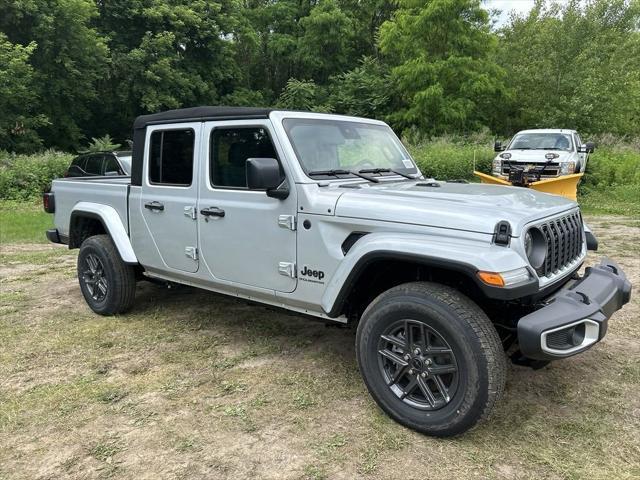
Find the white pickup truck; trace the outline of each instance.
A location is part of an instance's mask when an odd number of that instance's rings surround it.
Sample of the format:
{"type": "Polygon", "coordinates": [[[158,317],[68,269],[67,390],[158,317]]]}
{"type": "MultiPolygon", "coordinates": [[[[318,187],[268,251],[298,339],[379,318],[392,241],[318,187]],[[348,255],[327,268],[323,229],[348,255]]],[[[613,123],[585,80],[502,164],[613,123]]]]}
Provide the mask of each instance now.
{"type": "Polygon", "coordinates": [[[424,433],[441,436],[463,433],[489,414],[503,392],[506,374],[506,349],[513,351],[511,358],[518,363],[537,364],[585,352],[604,337],[609,318],[630,299],[631,286],[620,267],[607,258],[578,276],[588,248],[595,249],[598,243],[583,222],[578,205],[568,199],[513,187],[440,182],[424,178],[400,141],[384,122],[360,118],[253,108],[199,107],[141,116],[134,123],[132,177],[91,177],[54,180],[51,192],[44,194],[45,209],[55,215],[55,228],[47,232],[49,240],[79,249],[78,278],[85,300],[96,313],[107,315],[123,313],[133,307],[137,281],[146,279],[190,285],[287,309],[332,322],[357,322],[356,357],[366,385],[379,406],[399,423],[424,433]]]}

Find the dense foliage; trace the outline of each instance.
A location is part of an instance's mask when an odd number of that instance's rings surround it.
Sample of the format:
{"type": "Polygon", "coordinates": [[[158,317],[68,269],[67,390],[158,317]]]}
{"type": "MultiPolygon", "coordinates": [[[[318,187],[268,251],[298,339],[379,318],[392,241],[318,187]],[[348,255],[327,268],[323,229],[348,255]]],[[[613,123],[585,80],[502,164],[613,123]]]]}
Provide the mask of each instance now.
{"type": "Polygon", "coordinates": [[[0,152],[0,200],[27,200],[39,197],[43,191],[47,190],[52,180],[63,176],[71,161],[72,155],[49,150],[40,154],[24,155],[9,154],[0,152]]]}
{"type": "MultiPolygon", "coordinates": [[[[600,146],[590,158],[587,169],[587,174],[580,185],[579,200],[584,211],[640,216],[640,145],[627,142],[611,136],[596,138],[600,146]]],[[[488,131],[466,136],[448,135],[428,138],[411,130],[406,137],[408,148],[425,175],[443,180],[462,179],[475,182],[472,172],[474,168],[489,173],[493,156],[492,137],[488,131]]],[[[62,176],[73,156],[52,151],[48,151],[41,154],[23,155],[0,153],[0,201],[13,200],[36,200],[53,179],[62,176]]],[[[99,143],[110,139],[94,139],[99,143]]]]}
{"type": "Polygon", "coordinates": [[[563,7],[540,0],[526,17],[515,17],[497,30],[481,0],[246,0],[140,0],[100,2],[89,0],[0,0],[0,150],[29,152],[51,147],[67,150],[78,149],[91,138],[111,134],[121,145],[130,135],[131,122],[136,115],[171,108],[206,104],[269,105],[371,116],[388,120],[399,131],[416,130],[424,135],[463,134],[484,129],[506,136],[519,128],[537,126],[577,128],[585,132],[640,136],[640,2],[636,0],[571,0],[563,7]]]}

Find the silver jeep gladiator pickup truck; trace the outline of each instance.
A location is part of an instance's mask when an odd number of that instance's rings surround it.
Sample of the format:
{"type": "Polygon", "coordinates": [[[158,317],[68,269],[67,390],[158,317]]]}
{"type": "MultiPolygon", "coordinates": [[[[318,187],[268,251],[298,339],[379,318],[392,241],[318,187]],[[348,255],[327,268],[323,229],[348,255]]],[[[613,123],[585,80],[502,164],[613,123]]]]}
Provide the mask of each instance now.
{"type": "Polygon", "coordinates": [[[136,282],[143,279],[184,284],[271,305],[334,322],[357,322],[356,357],[366,385],[378,405],[399,423],[426,434],[446,437],[464,432],[488,416],[504,390],[507,354],[516,362],[535,366],[583,352],[605,337],[608,319],[630,299],[631,285],[617,264],[606,258],[577,276],[589,248],[596,249],[597,241],[584,224],[577,204],[564,198],[512,187],[425,180],[404,146],[385,123],[364,118],[252,108],[196,107],[137,117],[134,124],[131,177],[97,177],[56,179],[44,197],[45,210],[55,215],[55,229],[47,231],[49,240],[79,249],[77,272],[81,291],[91,309],[102,316],[123,313],[133,306],[136,282]]]}

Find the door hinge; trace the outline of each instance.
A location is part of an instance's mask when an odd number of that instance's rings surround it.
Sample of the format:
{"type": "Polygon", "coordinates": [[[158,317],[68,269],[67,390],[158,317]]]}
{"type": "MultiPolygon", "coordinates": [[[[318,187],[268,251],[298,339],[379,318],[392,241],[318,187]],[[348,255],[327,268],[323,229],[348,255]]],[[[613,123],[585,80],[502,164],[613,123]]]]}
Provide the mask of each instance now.
{"type": "Polygon", "coordinates": [[[195,206],[184,206],[183,211],[184,215],[191,218],[191,219],[196,220],[197,212],[196,214],[197,211],[195,206]]]}
{"type": "Polygon", "coordinates": [[[296,278],[296,267],[295,263],[287,262],[279,262],[278,269],[279,274],[283,275],[284,276],[288,276],[292,278],[296,278]]]}
{"type": "Polygon", "coordinates": [[[192,246],[187,246],[189,247],[185,247],[185,255],[190,258],[194,260],[198,260],[198,253],[197,248],[192,246]]]}
{"type": "Polygon", "coordinates": [[[287,228],[293,231],[297,230],[296,229],[296,217],[293,215],[279,215],[278,220],[278,225],[283,228],[287,228]]]}

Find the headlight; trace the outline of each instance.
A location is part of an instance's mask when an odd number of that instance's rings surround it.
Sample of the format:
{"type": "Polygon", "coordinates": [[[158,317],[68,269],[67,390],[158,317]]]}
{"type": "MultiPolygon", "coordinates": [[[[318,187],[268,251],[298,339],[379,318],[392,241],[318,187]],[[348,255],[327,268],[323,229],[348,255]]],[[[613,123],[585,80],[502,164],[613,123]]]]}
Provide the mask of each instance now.
{"type": "Polygon", "coordinates": [[[512,155],[509,153],[503,153],[498,156],[504,159],[508,160],[510,159],[512,155]]]}
{"type": "Polygon", "coordinates": [[[524,245],[526,254],[530,264],[535,270],[539,270],[544,264],[547,254],[546,241],[544,235],[539,229],[534,227],[527,231],[524,238],[524,245]]]}
{"type": "Polygon", "coordinates": [[[502,165],[502,160],[498,159],[494,159],[492,163],[492,168],[494,173],[501,173],[502,165]]]}
{"type": "Polygon", "coordinates": [[[530,231],[527,231],[526,235],[525,236],[525,249],[527,257],[529,259],[533,251],[533,238],[530,231]]]}
{"type": "Polygon", "coordinates": [[[502,272],[495,272],[481,271],[477,272],[477,275],[485,284],[496,287],[508,287],[529,281],[531,277],[527,268],[522,267],[513,270],[502,272]]]}
{"type": "Polygon", "coordinates": [[[559,172],[563,175],[566,175],[574,173],[575,169],[575,162],[565,162],[561,164],[561,172],[559,172]]]}

